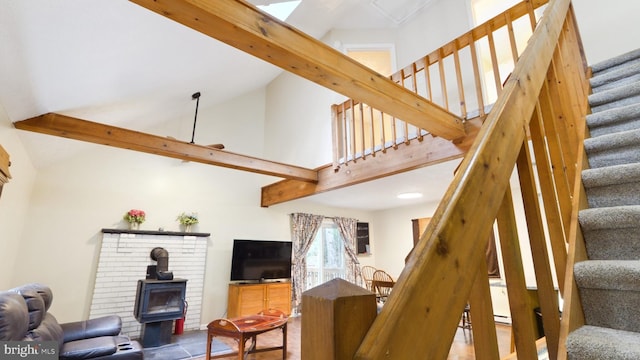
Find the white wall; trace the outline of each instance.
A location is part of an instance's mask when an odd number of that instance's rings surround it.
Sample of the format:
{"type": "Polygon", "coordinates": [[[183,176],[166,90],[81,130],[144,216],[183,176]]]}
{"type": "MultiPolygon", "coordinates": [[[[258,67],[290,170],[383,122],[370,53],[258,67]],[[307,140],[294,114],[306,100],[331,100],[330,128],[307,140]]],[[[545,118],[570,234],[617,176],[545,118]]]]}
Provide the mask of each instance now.
{"type": "Polygon", "coordinates": [[[23,260],[25,254],[22,248],[23,232],[28,223],[26,214],[30,204],[30,199],[36,173],[26,151],[4,109],[0,103],[0,145],[9,153],[11,164],[9,171],[12,177],[4,186],[0,198],[0,252],[0,289],[5,289],[11,287],[17,263],[23,260]]]}
{"type": "Polygon", "coordinates": [[[573,4],[577,19],[587,60],[590,65],[638,48],[638,43],[635,39],[638,30],[636,16],[640,11],[640,1],[614,0],[606,2],[598,0],[574,0],[573,4]]]}
{"type": "Polygon", "coordinates": [[[265,157],[287,163],[310,168],[314,168],[332,162],[331,120],[331,105],[337,102],[339,98],[337,94],[310,81],[289,73],[283,73],[271,82],[267,88],[267,102],[265,124],[265,157]]]}
{"type": "Polygon", "coordinates": [[[471,28],[469,23],[468,6],[468,0],[441,0],[432,3],[415,17],[398,29],[396,39],[396,48],[398,59],[398,66],[403,67],[417,60],[466,32],[471,28]]]}
{"type": "Polygon", "coordinates": [[[412,219],[431,217],[439,203],[430,203],[428,204],[416,205],[390,209],[382,211],[378,211],[374,213],[374,221],[370,226],[371,230],[376,236],[375,246],[372,250],[375,257],[375,262],[374,267],[384,270],[397,280],[404,267],[406,257],[409,253],[413,246],[413,230],[412,219]]]}

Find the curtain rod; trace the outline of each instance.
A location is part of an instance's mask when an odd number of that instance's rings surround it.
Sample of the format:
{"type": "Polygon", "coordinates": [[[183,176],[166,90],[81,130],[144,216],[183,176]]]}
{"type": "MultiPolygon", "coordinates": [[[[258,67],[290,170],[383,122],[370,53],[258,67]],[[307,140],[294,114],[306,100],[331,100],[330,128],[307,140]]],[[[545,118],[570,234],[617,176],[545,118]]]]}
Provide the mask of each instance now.
{"type": "MultiPolygon", "coordinates": [[[[339,217],[335,216],[327,216],[321,215],[324,217],[322,218],[329,219],[335,220],[335,219],[339,217]]],[[[359,219],[355,219],[356,221],[360,221],[359,219]]],[[[288,215],[293,215],[293,213],[292,213],[288,215]]]]}

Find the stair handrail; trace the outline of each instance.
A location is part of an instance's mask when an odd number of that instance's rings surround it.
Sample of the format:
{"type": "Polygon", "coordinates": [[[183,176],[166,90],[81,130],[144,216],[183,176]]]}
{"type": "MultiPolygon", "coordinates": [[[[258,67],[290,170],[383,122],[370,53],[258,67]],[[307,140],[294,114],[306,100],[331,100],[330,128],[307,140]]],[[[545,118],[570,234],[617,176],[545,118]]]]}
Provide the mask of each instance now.
{"type": "MultiPolygon", "coordinates": [[[[497,218],[502,245],[507,245],[516,228],[511,199],[510,178],[516,164],[530,166],[531,162],[527,139],[529,123],[541,115],[539,97],[548,80],[548,73],[553,72],[552,59],[556,55],[559,39],[572,12],[570,0],[552,0],[500,95],[431,220],[394,287],[394,291],[373,323],[355,355],[356,359],[410,358],[416,354],[429,359],[446,359],[462,312],[470,296],[483,291],[476,278],[483,268],[485,242],[497,218]]],[[[538,358],[534,335],[525,332],[520,324],[520,315],[528,309],[512,307],[516,348],[519,358],[538,358]]],[[[557,331],[548,341],[551,358],[556,358],[558,346],[557,331]]],[[[585,130],[579,126],[571,130],[579,141],[585,130]]],[[[477,355],[477,358],[495,358],[493,349],[477,355]]],[[[570,228],[574,229],[577,210],[572,207],[570,228]]],[[[522,279],[518,282],[507,277],[507,287],[524,284],[522,279]]],[[[517,269],[518,253],[505,261],[515,260],[517,269]]],[[[579,172],[575,168],[566,172],[574,175],[579,172]]],[[[580,154],[579,150],[571,149],[570,153],[580,154]]],[[[575,184],[574,178],[566,178],[568,182],[575,184]]],[[[476,326],[472,303],[472,318],[476,326]]],[[[510,251],[520,250],[515,245],[510,251]]],[[[511,306],[517,301],[510,298],[511,306]]]]}

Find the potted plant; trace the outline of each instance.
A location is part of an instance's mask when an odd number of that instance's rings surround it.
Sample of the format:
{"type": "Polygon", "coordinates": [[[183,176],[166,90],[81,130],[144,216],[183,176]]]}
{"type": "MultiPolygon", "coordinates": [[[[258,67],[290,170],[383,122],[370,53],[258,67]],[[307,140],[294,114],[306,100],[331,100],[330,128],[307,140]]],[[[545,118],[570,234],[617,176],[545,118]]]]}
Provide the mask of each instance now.
{"type": "Polygon", "coordinates": [[[192,225],[199,223],[198,214],[194,212],[188,213],[182,212],[181,214],[177,216],[176,220],[179,221],[180,224],[184,226],[184,231],[187,232],[191,232],[192,225]]]}
{"type": "Polygon", "coordinates": [[[132,209],[125,213],[123,217],[123,219],[129,223],[129,228],[132,229],[139,229],[140,224],[144,222],[146,217],[145,211],[136,209],[132,209]]]}

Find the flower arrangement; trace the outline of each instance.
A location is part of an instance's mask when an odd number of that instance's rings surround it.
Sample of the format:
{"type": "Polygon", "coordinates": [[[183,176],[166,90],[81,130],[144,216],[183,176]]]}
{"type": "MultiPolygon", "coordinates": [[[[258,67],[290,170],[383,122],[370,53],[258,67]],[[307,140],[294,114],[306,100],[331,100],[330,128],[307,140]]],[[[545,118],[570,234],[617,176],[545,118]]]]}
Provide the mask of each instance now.
{"type": "Polygon", "coordinates": [[[133,223],[140,224],[144,222],[145,220],[146,215],[144,211],[142,210],[132,209],[126,213],[123,217],[124,220],[131,224],[133,223]]]}
{"type": "Polygon", "coordinates": [[[198,218],[198,214],[194,212],[190,213],[186,213],[184,212],[177,216],[176,220],[181,224],[187,226],[196,224],[199,222],[198,218]]]}

